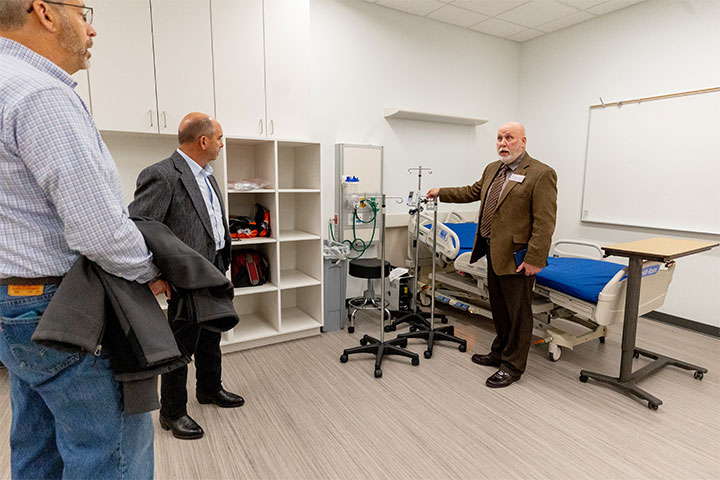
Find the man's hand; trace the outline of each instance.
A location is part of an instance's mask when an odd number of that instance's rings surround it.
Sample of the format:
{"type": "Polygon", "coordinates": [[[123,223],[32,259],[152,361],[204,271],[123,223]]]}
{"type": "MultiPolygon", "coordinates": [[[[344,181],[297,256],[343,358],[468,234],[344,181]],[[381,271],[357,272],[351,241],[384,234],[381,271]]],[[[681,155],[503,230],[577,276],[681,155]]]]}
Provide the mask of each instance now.
{"type": "Polygon", "coordinates": [[[526,277],[527,276],[535,275],[540,272],[542,268],[534,266],[530,264],[523,262],[522,262],[517,269],[516,272],[519,273],[524,269],[524,273],[526,277]]]}
{"type": "Polygon", "coordinates": [[[439,196],[439,188],[432,188],[426,193],[426,197],[429,199],[433,199],[439,196]]]}
{"type": "Polygon", "coordinates": [[[160,279],[153,281],[148,284],[154,296],[156,296],[163,292],[166,295],[167,299],[171,299],[171,290],[170,285],[167,281],[160,279]]]}

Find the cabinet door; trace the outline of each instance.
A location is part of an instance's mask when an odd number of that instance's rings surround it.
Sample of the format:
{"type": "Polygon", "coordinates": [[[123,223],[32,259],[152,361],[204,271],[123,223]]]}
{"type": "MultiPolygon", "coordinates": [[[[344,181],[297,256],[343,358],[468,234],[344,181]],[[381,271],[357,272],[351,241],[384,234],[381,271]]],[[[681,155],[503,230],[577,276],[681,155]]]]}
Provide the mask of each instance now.
{"type": "Polygon", "coordinates": [[[138,132],[158,132],[150,6],[149,0],[97,0],[92,2],[94,9],[94,26],[98,33],[94,40],[89,77],[92,88],[92,103],[93,115],[99,129],[138,132]]]}
{"type": "Polygon", "coordinates": [[[216,102],[218,120],[223,126],[224,132],[229,135],[254,137],[265,136],[267,130],[265,120],[265,80],[263,38],[263,0],[211,0],[216,102]]]}
{"type": "Polygon", "coordinates": [[[289,139],[306,139],[309,135],[309,4],[309,0],[264,0],[265,36],[266,88],[268,132],[270,137],[289,139]]]}
{"type": "Polygon", "coordinates": [[[195,111],[214,115],[213,64],[211,39],[210,6],[209,0],[151,0],[156,74],[160,133],[176,133],[180,121],[187,113],[195,111]]]}

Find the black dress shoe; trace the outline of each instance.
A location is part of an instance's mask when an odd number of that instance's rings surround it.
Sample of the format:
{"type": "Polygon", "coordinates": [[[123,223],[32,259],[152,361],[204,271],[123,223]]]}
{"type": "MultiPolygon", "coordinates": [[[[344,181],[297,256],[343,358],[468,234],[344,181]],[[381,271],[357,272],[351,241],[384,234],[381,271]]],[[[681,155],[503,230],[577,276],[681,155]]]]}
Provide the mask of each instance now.
{"type": "Polygon", "coordinates": [[[500,361],[496,359],[489,354],[485,355],[486,354],[474,354],[471,358],[472,362],[481,365],[485,366],[500,367],[500,361]]]}
{"type": "Polygon", "coordinates": [[[159,418],[160,425],[165,430],[171,430],[174,437],[181,439],[196,439],[201,438],[204,434],[203,430],[190,416],[186,414],[174,420],[166,419],[161,415],[159,418]]]}
{"type": "Polygon", "coordinates": [[[198,402],[202,404],[214,404],[220,407],[227,408],[241,407],[245,402],[243,397],[222,389],[214,394],[206,394],[198,392],[197,395],[198,402]]]}
{"type": "Polygon", "coordinates": [[[486,386],[493,388],[500,388],[507,387],[515,381],[519,380],[520,377],[514,377],[509,373],[502,370],[499,370],[496,372],[486,380],[486,386]]]}

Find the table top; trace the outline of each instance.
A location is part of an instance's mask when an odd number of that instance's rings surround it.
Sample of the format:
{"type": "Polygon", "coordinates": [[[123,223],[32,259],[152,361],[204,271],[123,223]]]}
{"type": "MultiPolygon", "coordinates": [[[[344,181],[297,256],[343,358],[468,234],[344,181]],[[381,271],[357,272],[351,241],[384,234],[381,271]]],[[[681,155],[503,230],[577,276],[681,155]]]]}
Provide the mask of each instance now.
{"type": "Polygon", "coordinates": [[[602,247],[606,255],[611,255],[627,257],[641,257],[644,259],[665,262],[681,257],[709,250],[719,245],[720,243],[714,242],[657,237],[648,239],[611,245],[602,247]]]}

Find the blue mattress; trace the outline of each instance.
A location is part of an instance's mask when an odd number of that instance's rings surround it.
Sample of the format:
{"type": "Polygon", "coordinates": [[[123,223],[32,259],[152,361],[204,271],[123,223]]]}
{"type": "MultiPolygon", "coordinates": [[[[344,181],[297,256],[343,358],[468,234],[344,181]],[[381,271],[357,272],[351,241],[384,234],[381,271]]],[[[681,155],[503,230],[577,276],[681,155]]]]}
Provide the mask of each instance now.
{"type": "Polygon", "coordinates": [[[606,284],[625,266],[620,264],[598,260],[563,257],[549,257],[547,266],[537,275],[536,282],[541,285],[551,288],[591,303],[596,304],[598,300],[598,296],[606,284]]]}
{"type": "MultiPolygon", "coordinates": [[[[477,229],[477,222],[467,222],[465,223],[445,223],[444,225],[454,232],[457,236],[460,242],[459,251],[458,255],[472,251],[477,229]]],[[[430,229],[432,224],[424,224],[424,228],[430,229]]],[[[443,235],[443,231],[439,230],[439,235],[443,235]]]]}

